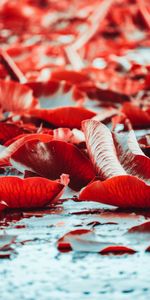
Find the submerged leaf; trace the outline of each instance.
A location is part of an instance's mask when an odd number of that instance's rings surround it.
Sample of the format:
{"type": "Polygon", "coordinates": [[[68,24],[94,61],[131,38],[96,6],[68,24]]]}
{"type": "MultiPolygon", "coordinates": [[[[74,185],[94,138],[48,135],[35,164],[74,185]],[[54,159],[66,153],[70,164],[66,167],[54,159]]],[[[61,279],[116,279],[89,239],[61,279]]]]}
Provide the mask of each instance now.
{"type": "Polygon", "coordinates": [[[129,229],[128,232],[129,233],[143,233],[141,234],[145,233],[149,233],[150,235],[150,221],[143,223],[137,226],[135,226],[129,229]]]}
{"type": "Polygon", "coordinates": [[[67,252],[72,250],[71,244],[70,242],[70,238],[74,237],[75,238],[79,237],[81,236],[85,238],[85,239],[91,236],[93,236],[93,234],[94,234],[92,230],[84,229],[76,229],[78,230],[73,230],[67,233],[57,241],[57,247],[59,251],[63,252],[67,252]]]}
{"type": "Polygon", "coordinates": [[[134,254],[136,251],[130,248],[121,245],[117,245],[113,243],[109,242],[105,242],[99,241],[96,238],[94,231],[85,229],[78,229],[80,230],[76,230],[66,233],[63,237],[58,240],[57,245],[58,250],[62,252],[67,252],[73,250],[73,251],[82,252],[99,253],[104,255],[105,254],[113,253],[114,254],[122,254],[126,253],[130,254],[134,254]]]}

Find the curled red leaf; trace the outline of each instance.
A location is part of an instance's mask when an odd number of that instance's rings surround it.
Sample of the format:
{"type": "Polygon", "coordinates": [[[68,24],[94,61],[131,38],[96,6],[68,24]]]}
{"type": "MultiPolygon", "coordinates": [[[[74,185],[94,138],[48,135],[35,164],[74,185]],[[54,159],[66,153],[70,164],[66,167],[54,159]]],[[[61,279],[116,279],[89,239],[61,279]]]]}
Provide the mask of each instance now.
{"type": "Polygon", "coordinates": [[[31,208],[42,207],[48,204],[56,202],[64,188],[64,185],[60,183],[57,181],[53,181],[43,178],[38,177],[22,179],[17,177],[13,177],[7,176],[9,177],[0,177],[0,199],[6,202],[8,208],[31,208]]]}
{"type": "Polygon", "coordinates": [[[103,180],[112,177],[110,176],[124,175],[126,174],[125,170],[122,167],[118,159],[113,140],[110,130],[104,125],[100,122],[93,120],[88,120],[84,122],[83,121],[82,126],[83,130],[85,134],[85,136],[88,152],[92,162],[96,170],[98,176],[103,180]]]}
{"type": "Polygon", "coordinates": [[[10,165],[10,158],[15,151],[19,148],[26,142],[32,140],[32,141],[36,140],[40,140],[44,142],[47,142],[53,139],[54,138],[50,135],[46,134],[25,134],[27,135],[20,136],[12,143],[7,147],[2,147],[2,148],[0,152],[0,166],[5,166],[10,165]]]}
{"type": "Polygon", "coordinates": [[[135,134],[133,130],[128,131],[130,132],[117,133],[113,133],[113,136],[117,154],[120,162],[122,166],[123,166],[127,173],[138,177],[139,178],[143,179],[149,182],[150,178],[150,158],[148,158],[140,148],[138,142],[137,142],[135,134]]]}
{"type": "Polygon", "coordinates": [[[125,208],[146,208],[150,207],[150,184],[149,186],[150,175],[149,171],[150,161],[142,152],[137,142],[133,131],[122,135],[113,133],[113,136],[108,128],[100,122],[92,120],[83,121],[83,129],[85,133],[86,142],[89,155],[100,179],[105,181],[96,181],[90,184],[82,190],[79,196],[79,200],[91,200],[125,208]],[[147,184],[139,178],[147,179],[147,184]],[[136,175],[135,177],[130,175],[136,175]]]}
{"type": "Polygon", "coordinates": [[[122,208],[136,208],[140,209],[144,208],[150,208],[150,185],[148,185],[141,180],[136,177],[128,175],[123,175],[125,176],[116,176],[108,179],[102,182],[100,181],[96,181],[90,184],[81,191],[79,196],[79,200],[94,201],[110,205],[118,206],[122,208]]]}

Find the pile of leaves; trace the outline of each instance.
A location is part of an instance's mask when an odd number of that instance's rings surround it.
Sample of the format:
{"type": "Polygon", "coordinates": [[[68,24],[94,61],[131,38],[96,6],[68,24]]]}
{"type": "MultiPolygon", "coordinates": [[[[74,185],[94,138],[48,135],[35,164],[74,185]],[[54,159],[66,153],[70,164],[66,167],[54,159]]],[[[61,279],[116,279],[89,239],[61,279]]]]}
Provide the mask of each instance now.
{"type": "Polygon", "coordinates": [[[130,209],[145,209],[150,208],[150,74],[150,65],[142,59],[142,51],[149,51],[150,38],[150,17],[149,2],[145,0],[127,1],[98,0],[78,1],[23,0],[18,4],[17,0],[3,0],[0,4],[0,13],[1,17],[0,28],[1,32],[0,67],[0,210],[18,209],[28,209],[47,206],[58,202],[68,185],[72,189],[77,201],[93,201],[130,209]],[[134,54],[138,56],[138,60],[134,59],[134,54]]]}

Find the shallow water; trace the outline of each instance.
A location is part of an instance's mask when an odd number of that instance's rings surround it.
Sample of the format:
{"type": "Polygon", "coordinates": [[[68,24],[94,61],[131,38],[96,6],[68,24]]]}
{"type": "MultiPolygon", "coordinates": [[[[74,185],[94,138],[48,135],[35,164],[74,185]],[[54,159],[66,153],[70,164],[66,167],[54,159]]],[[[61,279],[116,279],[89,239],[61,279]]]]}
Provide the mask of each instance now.
{"type": "Polygon", "coordinates": [[[124,212],[91,202],[78,203],[71,200],[59,204],[56,208],[44,210],[19,213],[21,212],[10,213],[2,216],[0,224],[1,228],[0,233],[5,233],[17,235],[16,243],[12,247],[16,253],[13,252],[10,259],[0,259],[0,275],[3,280],[0,281],[0,291],[2,300],[8,300],[19,299],[27,300],[40,299],[44,300],[77,299],[104,299],[109,300],[136,299],[140,300],[149,299],[150,295],[150,270],[149,266],[150,254],[145,252],[146,247],[150,245],[149,237],[145,238],[143,234],[140,237],[136,235],[133,237],[125,234],[129,228],[145,221],[149,219],[149,213],[145,214],[141,212],[136,213],[130,212],[124,212]],[[126,254],[122,255],[109,255],[103,256],[96,253],[84,253],[74,251],[67,253],[60,253],[57,249],[56,242],[63,234],[73,229],[86,228],[92,229],[92,225],[86,225],[94,221],[98,221],[102,224],[94,227],[98,240],[114,242],[137,249],[139,251],[133,255],[126,254]],[[116,224],[108,224],[108,222],[113,222],[116,224]]]}

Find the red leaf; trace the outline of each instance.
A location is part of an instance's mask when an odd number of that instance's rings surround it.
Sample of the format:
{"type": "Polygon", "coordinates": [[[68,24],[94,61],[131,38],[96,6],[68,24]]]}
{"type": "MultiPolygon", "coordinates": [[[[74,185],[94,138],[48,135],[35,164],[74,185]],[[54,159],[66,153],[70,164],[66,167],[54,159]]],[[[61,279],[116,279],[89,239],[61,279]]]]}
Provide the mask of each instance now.
{"type": "Polygon", "coordinates": [[[129,229],[128,232],[129,233],[143,233],[141,234],[145,233],[149,233],[150,235],[150,221],[149,221],[147,222],[146,222],[137,226],[135,226],[129,229]]]}
{"type": "Polygon", "coordinates": [[[53,181],[43,178],[38,177],[30,178],[23,179],[15,177],[11,177],[7,176],[9,177],[0,177],[0,199],[1,199],[7,203],[9,209],[10,208],[29,208],[42,207],[50,203],[55,203],[57,200],[64,187],[65,186],[57,181],[53,181]]]}
{"type": "Polygon", "coordinates": [[[23,128],[21,128],[18,126],[14,124],[10,123],[8,123],[0,122],[0,143],[3,144],[7,141],[13,138],[26,132],[23,128]]]}
{"type": "Polygon", "coordinates": [[[90,252],[103,254],[107,254],[111,253],[116,254],[122,254],[126,253],[130,254],[134,254],[136,251],[130,248],[122,246],[116,245],[110,242],[104,242],[96,240],[96,236],[94,232],[95,231],[84,229],[80,229],[78,230],[70,231],[61,238],[58,240],[57,245],[58,250],[62,252],[68,252],[72,250],[82,252],[90,252]]]}
{"type": "Polygon", "coordinates": [[[50,135],[46,134],[27,134],[22,136],[16,140],[11,144],[7,147],[5,147],[1,150],[0,155],[0,166],[5,166],[10,165],[10,164],[9,160],[12,154],[26,142],[31,140],[31,141],[35,140],[39,140],[45,142],[47,142],[53,139],[54,138],[50,135]]]}
{"type": "Polygon", "coordinates": [[[73,189],[77,190],[79,189],[91,181],[95,176],[92,166],[89,160],[78,148],[71,144],[62,141],[58,141],[54,140],[50,142],[46,143],[30,140],[32,141],[27,142],[11,155],[11,162],[17,169],[22,171],[27,170],[34,172],[43,176],[47,178],[54,179],[59,178],[62,173],[69,174],[70,178],[70,185],[73,189]]]}
{"type": "Polygon", "coordinates": [[[46,83],[41,81],[41,82],[32,81],[26,84],[26,85],[33,90],[33,93],[35,97],[47,96],[56,95],[54,94],[58,91],[59,87],[59,82],[55,81],[50,81],[46,82],[46,83]]]}
{"type": "Polygon", "coordinates": [[[8,250],[0,251],[0,258],[3,259],[10,258],[12,251],[12,249],[10,249],[8,250]]]}
{"type": "Polygon", "coordinates": [[[84,229],[76,229],[78,230],[74,230],[67,233],[57,241],[57,247],[59,251],[63,252],[67,252],[72,250],[71,244],[70,243],[69,238],[74,237],[76,238],[81,236],[85,238],[87,238],[91,236],[92,234],[93,236],[93,232],[92,230],[84,229]]]}
{"type": "Polygon", "coordinates": [[[129,96],[122,93],[117,92],[109,89],[103,89],[94,85],[95,84],[88,83],[84,83],[79,86],[82,91],[86,92],[89,98],[92,99],[98,100],[105,103],[106,104],[107,102],[114,103],[120,103],[131,100],[130,99],[129,96]]]}
{"type": "Polygon", "coordinates": [[[57,80],[61,81],[63,80],[69,82],[73,84],[79,84],[89,80],[89,76],[80,72],[76,71],[62,70],[58,70],[60,71],[53,71],[51,77],[52,80],[57,80]]]}
{"type": "Polygon", "coordinates": [[[128,175],[123,175],[125,176],[116,176],[108,179],[102,182],[100,181],[96,181],[90,184],[81,191],[79,196],[79,200],[94,201],[102,203],[121,207],[122,208],[150,208],[150,185],[145,184],[144,182],[136,177],[128,175]]]}
{"type": "Polygon", "coordinates": [[[30,108],[33,108],[38,107],[38,103],[37,99],[34,98],[32,94],[32,90],[26,86],[20,84],[12,81],[6,81],[0,80],[0,108],[1,106],[3,110],[9,112],[21,112],[30,108]]]}
{"type": "Polygon", "coordinates": [[[134,129],[135,128],[145,128],[150,127],[150,111],[143,110],[139,107],[131,103],[127,103],[129,102],[125,103],[124,103],[121,110],[127,117],[130,121],[134,129]]]}
{"type": "Polygon", "coordinates": [[[150,245],[149,248],[148,246],[146,250],[144,251],[149,252],[150,252],[150,245]]]}
{"type": "Polygon", "coordinates": [[[147,2],[146,4],[146,1],[140,0],[138,0],[138,6],[141,14],[145,22],[145,23],[150,30],[150,18],[149,20],[150,14],[149,3],[147,2]]]}
{"type": "Polygon", "coordinates": [[[130,174],[138,177],[145,180],[150,180],[150,158],[149,158],[144,154],[140,148],[133,130],[128,131],[130,132],[117,133],[113,133],[113,136],[115,144],[118,157],[120,162],[128,174],[130,174]]]}
{"type": "Polygon", "coordinates": [[[118,255],[119,253],[119,255],[122,254],[127,254],[125,253],[129,254],[133,254],[137,252],[133,249],[128,247],[122,246],[117,246],[113,245],[115,246],[109,246],[100,251],[100,254],[105,255],[110,254],[110,253],[118,255]]]}
{"type": "Polygon", "coordinates": [[[100,122],[93,120],[87,120],[82,123],[82,127],[85,134],[85,137],[88,151],[89,155],[98,175],[102,180],[109,178],[113,176],[121,175],[125,175],[126,173],[124,169],[122,167],[118,159],[115,148],[112,136],[110,130],[104,125],[100,122]]]}
{"type": "Polygon", "coordinates": [[[81,125],[81,122],[84,120],[89,119],[95,116],[97,114],[96,113],[81,107],[63,107],[54,109],[49,110],[43,109],[38,109],[30,110],[29,113],[31,116],[36,117],[45,121],[46,121],[56,127],[67,127],[71,129],[74,128],[80,129],[81,125]]]}
{"type": "Polygon", "coordinates": [[[97,181],[90,184],[82,191],[79,197],[80,200],[91,200],[121,207],[132,208],[132,207],[141,208],[150,207],[150,186],[145,184],[146,183],[135,177],[127,175],[126,171],[130,174],[149,180],[150,178],[150,159],[144,155],[138,145],[133,131],[121,134],[113,134],[113,138],[109,129],[101,123],[93,120],[88,120],[83,122],[83,129],[85,133],[86,142],[89,155],[100,179],[105,180],[104,182],[97,181]],[[114,136],[115,143],[113,140],[114,136]]]}

